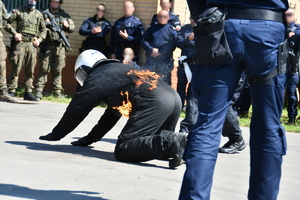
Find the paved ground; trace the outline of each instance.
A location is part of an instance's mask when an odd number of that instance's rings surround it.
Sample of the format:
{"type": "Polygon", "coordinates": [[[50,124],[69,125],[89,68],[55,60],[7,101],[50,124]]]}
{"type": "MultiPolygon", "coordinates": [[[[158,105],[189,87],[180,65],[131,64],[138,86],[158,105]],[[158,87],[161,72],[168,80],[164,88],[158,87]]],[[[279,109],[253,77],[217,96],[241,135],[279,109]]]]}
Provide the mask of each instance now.
{"type": "MultiPolygon", "coordinates": [[[[175,170],[168,169],[168,162],[155,160],[138,164],[116,162],[113,155],[114,146],[118,134],[125,123],[127,118],[122,118],[115,128],[101,141],[94,144],[91,148],[75,147],[71,146],[70,142],[85,135],[98,120],[104,110],[99,108],[94,109],[82,124],[73,132],[60,141],[56,142],[39,141],[38,136],[49,133],[56,124],[64,112],[66,105],[46,102],[41,102],[35,105],[0,103],[0,150],[1,154],[0,167],[0,200],[23,199],[50,200],[91,200],[95,199],[132,200],[175,200],[178,196],[185,167],[184,165],[175,170]]],[[[219,155],[212,192],[212,200],[245,200],[248,186],[249,162],[249,147],[239,154],[233,155],[219,155]]],[[[284,159],[283,175],[279,200],[298,200],[300,195],[300,169],[300,134],[287,133],[289,153],[284,159]]],[[[248,145],[249,132],[248,128],[242,128],[248,145]]]]}

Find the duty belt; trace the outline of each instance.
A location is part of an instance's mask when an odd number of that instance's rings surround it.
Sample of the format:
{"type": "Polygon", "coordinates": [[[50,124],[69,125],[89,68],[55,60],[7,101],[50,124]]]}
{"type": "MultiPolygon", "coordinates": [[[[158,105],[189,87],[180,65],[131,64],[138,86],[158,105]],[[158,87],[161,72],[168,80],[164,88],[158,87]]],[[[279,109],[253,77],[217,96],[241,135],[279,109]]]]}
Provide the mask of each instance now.
{"type": "Polygon", "coordinates": [[[228,8],[224,10],[227,11],[227,19],[241,19],[258,20],[262,20],[273,21],[283,23],[285,23],[285,17],[283,12],[264,9],[256,9],[248,8],[244,9],[238,8],[228,8]]]}
{"type": "Polygon", "coordinates": [[[22,40],[24,42],[32,42],[34,38],[34,36],[23,35],[22,40]]]}

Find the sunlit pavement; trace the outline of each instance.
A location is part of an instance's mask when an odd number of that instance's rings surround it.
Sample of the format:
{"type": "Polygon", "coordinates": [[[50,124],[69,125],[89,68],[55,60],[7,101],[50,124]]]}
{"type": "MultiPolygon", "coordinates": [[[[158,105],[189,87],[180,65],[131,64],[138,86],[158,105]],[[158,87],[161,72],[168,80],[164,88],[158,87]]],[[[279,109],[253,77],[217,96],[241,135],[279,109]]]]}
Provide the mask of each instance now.
{"type": "MultiPolygon", "coordinates": [[[[168,162],[156,160],[142,163],[124,163],[116,161],[113,154],[115,143],[118,135],[126,122],[126,118],[122,118],[114,128],[100,142],[93,144],[90,148],[70,146],[70,142],[75,140],[87,134],[99,119],[105,109],[95,108],[79,127],[60,141],[55,142],[41,141],[37,137],[49,133],[59,120],[67,105],[47,102],[41,102],[37,104],[13,104],[0,102],[0,150],[1,154],[0,169],[0,200],[23,199],[50,200],[99,200],[103,199],[126,200],[174,200],[178,198],[183,174],[185,169],[184,164],[175,170],[168,169],[168,162]]],[[[247,199],[249,168],[249,146],[245,150],[235,155],[220,154],[217,162],[212,191],[212,200],[243,200],[247,199]]],[[[287,133],[288,145],[288,155],[284,157],[283,172],[279,200],[298,200],[300,195],[300,134],[292,133],[287,133]]],[[[243,134],[248,145],[249,128],[243,128],[243,134]]],[[[226,138],[222,138],[222,144],[226,142],[226,138]]]]}

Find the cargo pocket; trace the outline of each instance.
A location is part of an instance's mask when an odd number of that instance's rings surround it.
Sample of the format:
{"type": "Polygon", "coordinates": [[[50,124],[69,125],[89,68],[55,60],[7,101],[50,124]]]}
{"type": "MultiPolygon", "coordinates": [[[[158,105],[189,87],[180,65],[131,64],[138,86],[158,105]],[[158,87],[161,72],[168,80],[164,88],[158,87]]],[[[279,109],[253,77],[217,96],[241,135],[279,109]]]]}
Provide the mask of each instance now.
{"type": "Polygon", "coordinates": [[[222,62],[227,61],[233,59],[233,58],[225,33],[224,29],[225,17],[225,13],[216,7],[212,7],[214,8],[209,8],[202,12],[199,16],[199,20],[197,21],[197,25],[194,29],[195,39],[194,37],[195,45],[195,56],[194,58],[197,64],[202,65],[208,65],[222,62]]]}

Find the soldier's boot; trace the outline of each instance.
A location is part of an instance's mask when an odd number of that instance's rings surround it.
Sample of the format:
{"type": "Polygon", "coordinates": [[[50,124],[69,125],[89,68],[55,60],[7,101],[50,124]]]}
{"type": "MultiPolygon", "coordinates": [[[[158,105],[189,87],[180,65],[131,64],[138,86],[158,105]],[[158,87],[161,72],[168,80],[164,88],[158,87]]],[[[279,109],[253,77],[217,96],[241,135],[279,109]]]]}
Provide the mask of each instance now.
{"type": "Polygon", "coordinates": [[[229,140],[226,144],[225,143],[223,147],[219,148],[219,153],[222,153],[233,154],[243,150],[246,148],[246,145],[244,141],[242,136],[235,138],[229,138],[229,140]]]}
{"type": "Polygon", "coordinates": [[[295,125],[295,118],[289,118],[288,123],[286,124],[291,125],[295,125]]]}
{"type": "Polygon", "coordinates": [[[38,101],[40,100],[36,97],[30,92],[25,92],[24,95],[24,99],[23,97],[24,100],[33,101],[38,101]]]}
{"type": "Polygon", "coordinates": [[[83,137],[76,141],[71,142],[72,145],[75,146],[87,146],[91,144],[92,144],[92,142],[88,142],[86,139],[86,135],[85,137],[83,137]]]}
{"type": "Polygon", "coordinates": [[[172,157],[172,160],[169,161],[169,168],[173,169],[179,166],[184,163],[183,159],[182,159],[184,151],[186,146],[187,140],[187,133],[186,133],[178,132],[180,133],[175,133],[175,135],[172,141],[170,141],[170,153],[172,157]]]}
{"type": "Polygon", "coordinates": [[[42,96],[42,91],[36,91],[35,97],[39,99],[40,101],[42,99],[43,95],[42,96]]]}
{"type": "Polygon", "coordinates": [[[4,90],[0,90],[0,101],[8,102],[13,103],[17,103],[18,101],[14,98],[9,95],[7,89],[2,89],[4,90]]]}
{"type": "Polygon", "coordinates": [[[60,93],[62,92],[59,91],[55,91],[53,92],[53,96],[55,96],[55,97],[60,99],[65,97],[60,93]]]}
{"type": "Polygon", "coordinates": [[[14,98],[15,96],[16,98],[16,93],[14,92],[10,92],[9,95],[14,98]]]}

